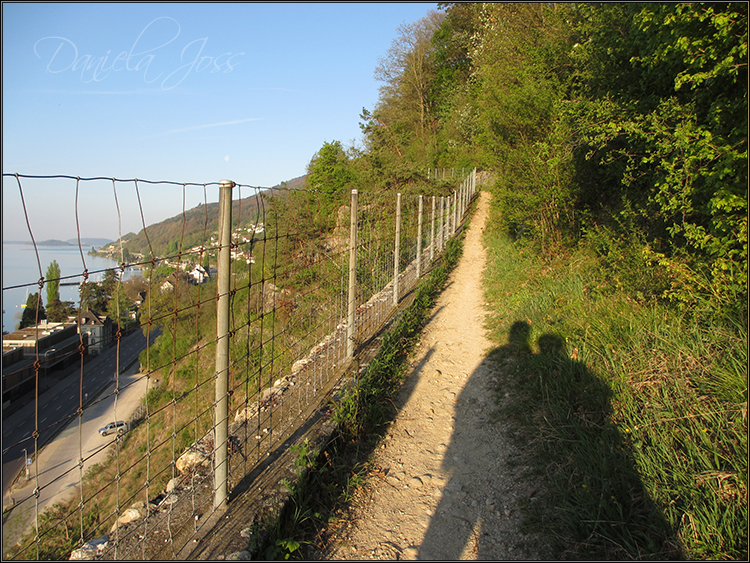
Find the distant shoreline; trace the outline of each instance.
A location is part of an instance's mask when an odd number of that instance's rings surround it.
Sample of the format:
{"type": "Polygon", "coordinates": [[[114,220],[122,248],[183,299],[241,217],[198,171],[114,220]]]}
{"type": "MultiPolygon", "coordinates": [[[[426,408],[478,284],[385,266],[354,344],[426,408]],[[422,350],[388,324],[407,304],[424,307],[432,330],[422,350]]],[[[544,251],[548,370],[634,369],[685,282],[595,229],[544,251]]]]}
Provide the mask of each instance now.
{"type": "MultiPolygon", "coordinates": [[[[77,248],[79,244],[77,240],[69,240],[65,241],[56,239],[49,239],[33,243],[30,241],[3,240],[3,244],[23,245],[32,246],[36,243],[36,246],[55,247],[73,247],[77,248]]],[[[98,238],[85,238],[80,241],[81,246],[86,248],[95,247],[101,247],[114,242],[108,239],[98,238]]]]}

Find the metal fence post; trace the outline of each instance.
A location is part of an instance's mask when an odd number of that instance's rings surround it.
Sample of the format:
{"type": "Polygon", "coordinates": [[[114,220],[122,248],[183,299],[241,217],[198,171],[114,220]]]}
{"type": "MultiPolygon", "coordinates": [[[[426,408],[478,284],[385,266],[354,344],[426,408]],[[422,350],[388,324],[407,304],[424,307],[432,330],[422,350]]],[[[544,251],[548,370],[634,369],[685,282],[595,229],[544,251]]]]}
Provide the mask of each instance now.
{"type": "Polygon", "coordinates": [[[430,263],[434,262],[435,248],[435,219],[436,201],[436,197],[432,196],[431,221],[431,234],[430,257],[430,263]]]}
{"type": "Polygon", "coordinates": [[[417,251],[416,277],[418,281],[421,275],[422,249],[422,237],[423,215],[423,196],[419,194],[418,224],[417,251]]]}
{"type": "Polygon", "coordinates": [[[347,330],[347,358],[353,358],[355,349],[355,321],[356,299],[356,257],[357,235],[358,192],[355,188],[351,193],[350,229],[349,254],[349,274],[347,330]]]}
{"type": "Polygon", "coordinates": [[[220,189],[219,216],[219,240],[217,286],[217,339],[215,368],[214,455],[214,509],[227,508],[227,473],[228,401],[229,328],[230,312],[230,278],[232,189],[236,184],[228,180],[223,180],[219,183],[220,189]]]}
{"type": "Polygon", "coordinates": [[[438,232],[438,245],[437,249],[439,253],[442,250],[444,241],[444,233],[445,229],[444,218],[444,196],[440,196],[440,202],[438,218],[439,227],[438,232]]]}
{"type": "Polygon", "coordinates": [[[443,249],[447,244],[447,239],[449,235],[448,227],[449,223],[449,211],[450,201],[448,197],[444,197],[444,201],[443,212],[444,216],[443,223],[443,238],[441,246],[443,249]]]}
{"type": "Polygon", "coordinates": [[[399,286],[398,282],[399,274],[400,248],[401,215],[401,193],[397,193],[396,218],[395,242],[394,257],[394,272],[393,289],[394,307],[398,306],[399,296],[399,286]]]}
{"type": "Polygon", "coordinates": [[[453,205],[452,224],[452,228],[451,235],[454,235],[457,229],[457,224],[458,202],[458,193],[455,189],[453,192],[453,205]]]}

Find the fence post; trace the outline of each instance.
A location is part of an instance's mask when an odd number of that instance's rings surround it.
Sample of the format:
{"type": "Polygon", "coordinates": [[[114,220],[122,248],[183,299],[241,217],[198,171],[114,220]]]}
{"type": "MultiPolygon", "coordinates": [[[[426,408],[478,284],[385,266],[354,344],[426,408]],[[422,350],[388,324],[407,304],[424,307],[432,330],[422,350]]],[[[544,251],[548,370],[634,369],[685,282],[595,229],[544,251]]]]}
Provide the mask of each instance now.
{"type": "Polygon", "coordinates": [[[422,236],[423,214],[423,196],[419,194],[418,226],[417,251],[416,278],[418,282],[421,275],[422,249],[422,236]]]}
{"type": "Polygon", "coordinates": [[[443,211],[443,238],[441,246],[444,249],[447,243],[448,233],[449,211],[449,201],[448,197],[444,197],[444,203],[442,213],[443,211]]]}
{"type": "Polygon", "coordinates": [[[468,207],[468,195],[469,177],[467,176],[464,180],[463,185],[462,183],[463,188],[462,193],[462,216],[464,215],[468,207]]]}
{"type": "Polygon", "coordinates": [[[457,229],[457,224],[458,202],[458,193],[455,189],[453,192],[453,208],[452,225],[452,229],[451,234],[454,235],[457,229]]]}
{"type": "Polygon", "coordinates": [[[228,366],[229,362],[230,276],[232,189],[236,184],[228,180],[223,180],[219,183],[220,189],[219,216],[219,239],[217,293],[217,339],[215,369],[214,458],[214,509],[226,509],[227,497],[227,473],[228,401],[228,366]]]}
{"type": "Polygon", "coordinates": [[[397,307],[399,299],[399,272],[400,250],[401,213],[401,193],[397,193],[395,237],[394,262],[393,300],[395,308],[397,307]]]}
{"type": "Polygon", "coordinates": [[[445,200],[445,196],[441,196],[440,213],[440,243],[439,248],[441,251],[444,249],[446,240],[445,225],[446,211],[445,213],[446,205],[445,200]]]}
{"type": "Polygon", "coordinates": [[[459,223],[463,217],[465,207],[464,204],[465,184],[466,184],[465,180],[460,184],[458,192],[459,210],[458,216],[459,223]]]}
{"type": "Polygon", "coordinates": [[[430,263],[434,262],[435,246],[435,219],[436,201],[436,197],[432,196],[431,221],[431,234],[430,257],[430,263]]]}
{"type": "Polygon", "coordinates": [[[348,299],[347,344],[347,358],[353,358],[355,350],[355,321],[356,299],[356,254],[357,238],[358,192],[355,188],[351,192],[350,230],[349,253],[349,276],[348,299]]]}

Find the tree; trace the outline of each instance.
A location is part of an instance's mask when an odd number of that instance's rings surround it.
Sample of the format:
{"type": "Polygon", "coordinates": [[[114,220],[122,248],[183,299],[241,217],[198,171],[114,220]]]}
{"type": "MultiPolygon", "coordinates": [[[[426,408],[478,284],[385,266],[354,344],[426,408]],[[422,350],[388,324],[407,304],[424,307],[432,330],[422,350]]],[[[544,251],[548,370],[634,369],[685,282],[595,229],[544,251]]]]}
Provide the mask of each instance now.
{"type": "Polygon", "coordinates": [[[74,311],[72,304],[68,302],[64,303],[60,301],[59,289],[61,273],[61,269],[55,259],[50,264],[46,273],[45,283],[47,288],[47,318],[53,322],[64,322],[74,311]]]}
{"type": "Polygon", "coordinates": [[[703,299],[711,309],[746,318],[747,293],[747,3],[714,3],[620,4],[581,7],[579,70],[582,97],[574,106],[573,115],[582,140],[581,149],[587,161],[581,164],[583,202],[644,235],[644,257],[670,274],[669,286],[663,294],[693,309],[703,299]]]}
{"type": "Polygon", "coordinates": [[[362,117],[366,122],[361,126],[365,136],[368,163],[377,181],[387,187],[394,184],[402,185],[414,179],[414,170],[426,167],[429,159],[428,152],[434,143],[433,136],[437,121],[432,113],[431,93],[435,72],[435,67],[431,54],[434,49],[432,38],[446,15],[432,11],[419,21],[398,27],[398,35],[384,57],[380,58],[374,73],[375,78],[383,83],[380,90],[378,103],[372,112],[363,111],[362,117]]]}
{"type": "Polygon", "coordinates": [[[380,90],[381,100],[399,100],[403,110],[416,127],[416,132],[419,138],[424,140],[431,82],[434,76],[434,67],[431,63],[429,55],[433,49],[432,37],[443,21],[445,14],[431,11],[423,18],[412,24],[398,26],[398,37],[394,40],[385,57],[379,59],[375,72],[375,78],[384,83],[380,90]]]}
{"type": "Polygon", "coordinates": [[[132,307],[132,303],[126,295],[126,292],[123,286],[118,286],[115,290],[114,294],[108,299],[106,313],[119,328],[126,328],[130,323],[131,319],[130,315],[132,307]]]}
{"type": "Polygon", "coordinates": [[[45,280],[48,306],[54,303],[60,301],[59,289],[61,273],[61,270],[56,260],[53,260],[49,265],[46,274],[45,280]]]}
{"type": "Polygon", "coordinates": [[[34,326],[40,321],[47,318],[45,309],[39,293],[29,294],[26,305],[23,311],[21,320],[18,328],[22,329],[27,327],[34,326]]]}
{"type": "Polygon", "coordinates": [[[118,286],[120,278],[117,269],[109,269],[105,271],[104,278],[102,282],[102,286],[104,293],[106,299],[108,300],[112,298],[117,291],[118,286]]]}
{"type": "Polygon", "coordinates": [[[340,141],[324,142],[320,150],[314,155],[308,167],[308,183],[312,189],[324,195],[325,199],[330,202],[338,198],[344,191],[347,185],[354,180],[354,175],[350,167],[348,158],[340,141]]]}
{"type": "Polygon", "coordinates": [[[81,311],[89,309],[99,313],[105,312],[107,307],[107,298],[103,285],[95,282],[86,282],[80,286],[79,290],[80,298],[80,305],[81,311]]]}

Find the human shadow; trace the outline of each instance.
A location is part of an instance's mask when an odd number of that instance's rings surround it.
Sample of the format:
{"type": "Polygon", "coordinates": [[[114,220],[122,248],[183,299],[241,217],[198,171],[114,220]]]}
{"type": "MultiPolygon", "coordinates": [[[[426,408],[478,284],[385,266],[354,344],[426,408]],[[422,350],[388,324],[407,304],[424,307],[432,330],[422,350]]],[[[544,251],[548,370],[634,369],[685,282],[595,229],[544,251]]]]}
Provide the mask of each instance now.
{"type": "Polygon", "coordinates": [[[681,557],[676,536],[651,500],[617,426],[611,423],[611,387],[566,350],[565,339],[553,333],[539,336],[535,354],[530,344],[531,326],[522,320],[511,326],[507,344],[492,351],[473,372],[457,400],[454,430],[441,467],[450,476],[419,551],[419,559],[452,560],[468,557],[480,559],[532,559],[592,557],[611,559],[651,558],[670,559],[681,557]],[[482,399],[494,395],[491,420],[486,419],[482,399]]]}

